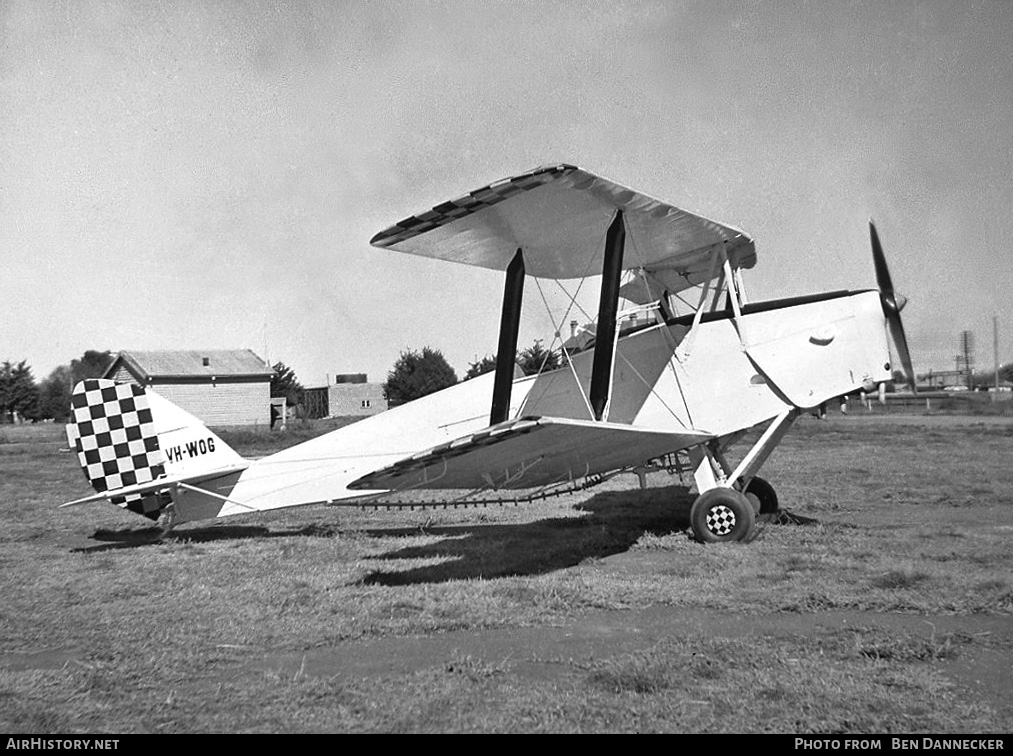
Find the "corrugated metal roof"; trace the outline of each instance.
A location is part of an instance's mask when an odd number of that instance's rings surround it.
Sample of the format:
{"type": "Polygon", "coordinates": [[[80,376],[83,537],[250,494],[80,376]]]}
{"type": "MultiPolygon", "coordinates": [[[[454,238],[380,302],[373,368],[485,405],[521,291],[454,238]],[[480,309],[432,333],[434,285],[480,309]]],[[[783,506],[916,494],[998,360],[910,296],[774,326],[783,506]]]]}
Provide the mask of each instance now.
{"type": "Polygon", "coordinates": [[[258,356],[250,350],[246,350],[122,351],[109,370],[113,370],[121,360],[128,363],[138,372],[149,378],[170,376],[271,376],[274,371],[258,356]]]}

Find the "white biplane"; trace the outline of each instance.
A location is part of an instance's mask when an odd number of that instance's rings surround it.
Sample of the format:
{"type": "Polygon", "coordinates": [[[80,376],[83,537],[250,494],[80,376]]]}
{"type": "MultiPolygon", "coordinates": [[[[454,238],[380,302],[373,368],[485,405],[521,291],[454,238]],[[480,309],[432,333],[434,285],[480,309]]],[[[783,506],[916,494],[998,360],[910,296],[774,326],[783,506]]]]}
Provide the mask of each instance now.
{"type": "Polygon", "coordinates": [[[467,503],[492,492],[520,501],[586,487],[618,473],[662,469],[691,471],[699,493],[689,515],[693,532],[702,541],[750,540],[757,514],[777,511],[777,494],[756,474],[800,412],[817,411],[828,402],[891,381],[890,332],[907,377],[914,378],[894,291],[875,228],[869,223],[879,290],[839,291],[772,301],[747,301],[741,274],[757,262],[754,241],[740,230],[669,205],[571,165],[549,165],[492,184],[396,224],[373,237],[373,246],[505,272],[496,370],[258,460],[243,459],[197,419],[143,386],[88,379],[74,388],[68,438],[97,493],[64,506],[105,499],[161,522],[162,526],[313,503],[354,504],[382,501],[394,492],[440,489],[443,502],[467,503]],[[517,378],[515,358],[525,278],[566,280],[601,276],[597,319],[587,338],[561,348],[562,367],[517,378]],[[756,427],[759,435],[733,466],[729,448],[756,427]],[[619,311],[620,300],[633,304],[632,310],[619,311]]]}

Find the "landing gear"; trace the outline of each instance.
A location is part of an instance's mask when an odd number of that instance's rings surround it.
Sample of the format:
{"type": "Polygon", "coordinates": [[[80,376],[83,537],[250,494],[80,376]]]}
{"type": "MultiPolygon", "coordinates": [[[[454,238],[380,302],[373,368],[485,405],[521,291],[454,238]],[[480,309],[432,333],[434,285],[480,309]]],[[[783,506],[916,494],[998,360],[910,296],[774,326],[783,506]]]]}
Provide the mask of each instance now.
{"type": "Polygon", "coordinates": [[[753,504],[754,512],[761,515],[778,513],[779,508],[778,498],[774,489],[769,482],[762,478],[754,476],[744,491],[746,497],[753,504]]]}
{"type": "Polygon", "coordinates": [[[771,485],[755,475],[799,414],[798,408],[787,407],[771,421],[769,425],[735,468],[731,467],[724,455],[725,451],[742,433],[711,440],[690,450],[697,490],[705,492],[693,503],[690,515],[691,525],[697,539],[704,542],[733,541],[750,541],[754,536],[755,517],[779,512],[778,498],[771,485]],[[749,480],[748,485],[741,491],[743,481],[749,480]]]}
{"type": "Polygon", "coordinates": [[[167,535],[172,529],[176,523],[177,517],[174,504],[170,504],[161,509],[158,519],[158,524],[161,529],[161,536],[167,535]]]}
{"type": "Polygon", "coordinates": [[[698,497],[692,506],[690,513],[691,526],[695,536],[700,542],[724,542],[737,541],[748,542],[754,535],[755,518],[753,506],[745,495],[731,488],[719,487],[707,491],[698,497]]]}

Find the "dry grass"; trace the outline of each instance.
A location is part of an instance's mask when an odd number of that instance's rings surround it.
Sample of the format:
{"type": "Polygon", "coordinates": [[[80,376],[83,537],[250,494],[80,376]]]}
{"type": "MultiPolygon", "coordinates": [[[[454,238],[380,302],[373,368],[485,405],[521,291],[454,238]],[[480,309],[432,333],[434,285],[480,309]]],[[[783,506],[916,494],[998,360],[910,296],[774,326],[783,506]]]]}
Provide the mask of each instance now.
{"type": "MultiPolygon", "coordinates": [[[[0,430],[0,589],[0,729],[17,732],[559,731],[1008,732],[1012,712],[957,685],[942,667],[986,652],[1013,656],[1013,635],[884,629],[877,620],[902,615],[967,618],[1008,617],[1013,607],[1009,538],[1013,527],[1013,470],[1008,462],[1013,433],[1010,425],[869,423],[855,418],[800,422],[764,469],[786,507],[816,522],[802,526],[766,525],[752,545],[701,546],[685,532],[692,495],[665,474],[654,477],[648,492],[635,491],[633,479],[538,504],[465,510],[381,511],[313,507],[184,527],[163,540],[147,522],[108,505],[56,510],[55,504],[87,493],[85,481],[56,428],[0,430]],[[396,654],[407,654],[411,644],[512,629],[546,633],[589,617],[634,617],[655,607],[676,607],[679,615],[710,617],[710,623],[629,647],[610,641],[598,656],[545,659],[448,650],[404,669],[355,676],[322,663],[328,654],[366,655],[373,644],[393,639],[396,654]],[[854,612],[848,628],[829,631],[810,622],[828,612],[854,612]],[[789,622],[778,633],[733,633],[731,624],[789,622]]],[[[232,437],[243,452],[277,447],[278,436],[232,437]]]]}

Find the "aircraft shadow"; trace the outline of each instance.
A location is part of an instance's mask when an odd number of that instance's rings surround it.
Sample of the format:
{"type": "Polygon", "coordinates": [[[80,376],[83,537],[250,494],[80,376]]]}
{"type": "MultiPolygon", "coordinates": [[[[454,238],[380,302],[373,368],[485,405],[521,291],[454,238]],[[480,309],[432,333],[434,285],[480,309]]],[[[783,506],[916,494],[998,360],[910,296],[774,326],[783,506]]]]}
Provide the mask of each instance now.
{"type": "Polygon", "coordinates": [[[265,526],[253,525],[216,525],[211,527],[177,530],[165,535],[158,526],[143,528],[99,529],[94,532],[91,538],[102,543],[70,549],[76,553],[94,553],[111,550],[129,548],[137,548],[175,542],[208,543],[217,541],[256,538],[270,538],[300,536],[311,537],[333,537],[338,532],[336,528],[315,524],[311,524],[297,529],[273,530],[265,526]]]}
{"type": "MultiPolygon", "coordinates": [[[[375,558],[383,560],[414,559],[442,559],[441,563],[409,570],[377,570],[364,577],[365,584],[392,586],[466,579],[543,574],[576,565],[588,558],[601,558],[626,551],[645,534],[665,535],[687,531],[689,524],[689,511],[694,498],[683,485],[642,490],[600,492],[576,508],[588,514],[578,518],[555,518],[520,524],[480,524],[426,528],[426,534],[446,537],[437,543],[390,552],[375,558]]],[[[397,531],[384,530],[373,534],[386,536],[398,535],[397,531]]],[[[419,534],[416,528],[404,531],[403,535],[419,534]]]]}
{"type": "MultiPolygon", "coordinates": [[[[445,537],[437,543],[382,553],[376,560],[441,559],[439,564],[407,570],[375,570],[362,579],[365,584],[392,586],[466,579],[543,574],[576,565],[588,558],[600,558],[624,552],[646,534],[661,536],[688,531],[690,508],[695,498],[684,485],[648,489],[600,492],[574,508],[587,514],[582,517],[554,518],[519,524],[473,524],[427,527],[426,534],[445,537]]],[[[176,530],[164,535],[158,526],[141,528],[97,529],[90,538],[98,543],[69,549],[76,554],[155,546],[173,542],[202,543],[231,540],[301,537],[334,538],[344,530],[337,525],[312,523],[295,528],[274,529],[260,525],[222,525],[176,530]]],[[[366,531],[368,535],[379,538],[418,535],[418,525],[410,528],[385,528],[366,531]]],[[[768,522],[799,525],[812,524],[817,521],[782,511],[766,518],[768,522]]]]}

